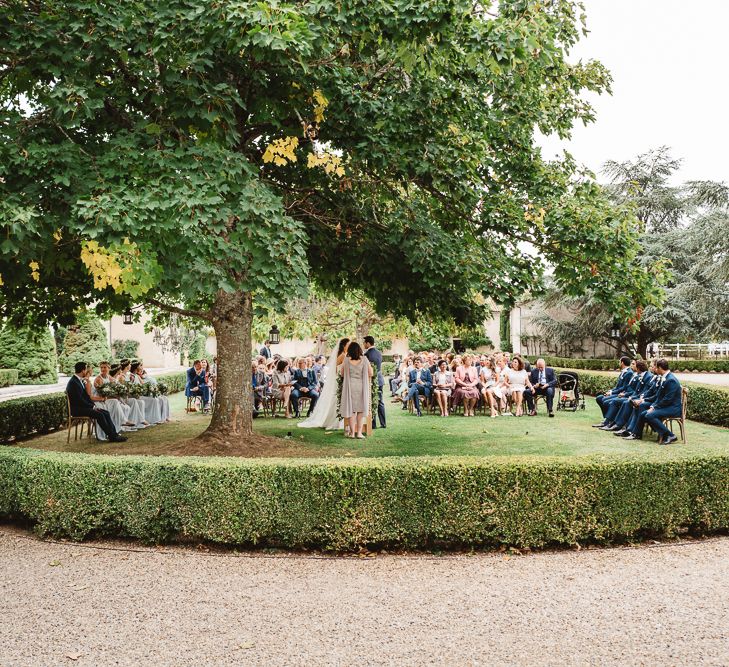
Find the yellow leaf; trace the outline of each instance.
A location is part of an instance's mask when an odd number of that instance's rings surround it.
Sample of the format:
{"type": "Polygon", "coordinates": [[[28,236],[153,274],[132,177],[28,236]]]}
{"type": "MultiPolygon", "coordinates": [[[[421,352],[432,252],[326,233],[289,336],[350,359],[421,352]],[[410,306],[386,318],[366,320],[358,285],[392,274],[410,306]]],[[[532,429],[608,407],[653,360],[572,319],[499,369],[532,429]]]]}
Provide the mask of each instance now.
{"type": "Polygon", "coordinates": [[[4,284],[4,282],[2,278],[2,274],[0,274],[0,286],[3,286],[4,284]]]}
{"type": "Polygon", "coordinates": [[[59,243],[62,237],[62,233],[60,229],[59,229],[54,232],[53,237],[59,243]]]}

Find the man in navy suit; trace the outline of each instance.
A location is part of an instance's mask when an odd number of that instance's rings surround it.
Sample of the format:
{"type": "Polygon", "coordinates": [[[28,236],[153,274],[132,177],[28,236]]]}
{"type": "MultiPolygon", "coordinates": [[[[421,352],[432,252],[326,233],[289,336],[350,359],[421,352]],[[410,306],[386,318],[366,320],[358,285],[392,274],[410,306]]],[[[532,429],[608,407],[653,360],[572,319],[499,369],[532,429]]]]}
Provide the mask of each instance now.
{"type": "Polygon", "coordinates": [[[260,350],[259,354],[265,358],[266,360],[271,358],[272,356],[270,345],[270,341],[266,340],[263,347],[260,350]]]}
{"type": "Polygon", "coordinates": [[[185,391],[186,397],[193,397],[200,396],[203,400],[203,410],[209,409],[210,399],[210,389],[206,381],[204,372],[202,370],[202,365],[200,360],[195,360],[192,367],[187,370],[187,379],[185,391]]]}
{"type": "Polygon", "coordinates": [[[670,370],[669,365],[666,359],[659,359],[656,363],[656,374],[661,376],[661,382],[653,402],[647,410],[639,415],[635,432],[625,438],[626,440],[637,439],[642,439],[643,428],[647,422],[659,436],[659,444],[666,445],[673,443],[678,439],[663,423],[664,419],[682,417],[682,388],[679,381],[670,370]]]}
{"type": "Polygon", "coordinates": [[[605,414],[606,425],[600,430],[617,431],[624,427],[618,415],[627,416],[623,409],[631,404],[632,399],[638,399],[649,387],[653,376],[648,370],[646,362],[642,360],[637,360],[634,362],[635,372],[628,385],[625,391],[620,395],[609,402],[607,410],[605,414]]]}
{"type": "Polygon", "coordinates": [[[643,373],[642,369],[645,363],[639,360],[636,364],[640,377],[635,385],[631,397],[624,401],[612,421],[616,425],[611,429],[615,435],[620,436],[627,435],[628,428],[637,410],[654,399],[657,388],[656,384],[660,376],[654,374],[655,368],[655,363],[651,362],[650,368],[643,373]]]}
{"type": "Polygon", "coordinates": [[[414,367],[409,374],[409,390],[406,401],[413,400],[418,416],[422,416],[419,396],[424,395],[429,401],[432,391],[432,375],[428,369],[422,367],[422,358],[416,357],[413,362],[414,367]]]}
{"type": "Polygon", "coordinates": [[[307,363],[305,358],[298,359],[298,368],[294,371],[292,379],[294,384],[291,394],[290,401],[294,408],[295,416],[299,418],[299,399],[302,397],[310,397],[310,404],[307,413],[307,417],[311,414],[319,397],[318,382],[315,371],[311,368],[307,368],[307,363]]]}
{"type": "Polygon", "coordinates": [[[105,434],[109,442],[126,442],[126,438],[118,434],[108,411],[96,406],[87,393],[84,382],[90,372],[90,365],[86,362],[77,362],[75,366],[75,373],[70,379],[67,385],[66,390],[70,405],[71,416],[78,417],[91,417],[105,434]]]}
{"type": "Polygon", "coordinates": [[[631,365],[631,359],[627,356],[620,357],[620,374],[615,386],[603,394],[596,397],[596,401],[603,415],[603,421],[592,426],[598,428],[607,425],[605,417],[609,406],[609,402],[624,392],[633,376],[633,372],[630,367],[631,365]]]}
{"type": "MultiPolygon", "coordinates": [[[[364,337],[364,343],[365,355],[373,367],[377,374],[378,390],[378,396],[377,417],[379,420],[381,428],[386,428],[386,422],[385,407],[383,399],[383,394],[384,378],[381,371],[382,361],[382,354],[375,346],[375,338],[369,335],[364,337]]],[[[372,424],[372,428],[376,429],[376,417],[373,409],[372,424]]]]}
{"type": "Polygon", "coordinates": [[[546,366],[544,359],[538,359],[536,363],[536,368],[531,369],[529,376],[533,389],[527,388],[524,392],[524,398],[527,403],[529,416],[535,416],[536,414],[534,397],[539,394],[546,397],[547,408],[549,417],[554,417],[553,406],[553,402],[556,389],[558,383],[553,368],[546,366]]]}

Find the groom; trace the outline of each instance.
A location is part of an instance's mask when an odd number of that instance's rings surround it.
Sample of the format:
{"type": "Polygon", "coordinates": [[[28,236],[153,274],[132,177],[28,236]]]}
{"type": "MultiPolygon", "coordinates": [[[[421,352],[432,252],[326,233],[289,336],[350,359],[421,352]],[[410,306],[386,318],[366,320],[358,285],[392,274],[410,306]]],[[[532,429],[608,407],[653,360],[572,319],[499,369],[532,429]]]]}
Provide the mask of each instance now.
{"type": "MultiPolygon", "coordinates": [[[[384,378],[381,371],[382,359],[382,355],[380,351],[375,348],[375,338],[369,335],[364,337],[364,343],[365,355],[368,359],[371,365],[376,369],[378,386],[378,402],[377,413],[381,428],[386,428],[386,421],[385,408],[383,398],[383,392],[384,378]]],[[[372,429],[376,429],[376,420],[373,408],[372,429]]]]}

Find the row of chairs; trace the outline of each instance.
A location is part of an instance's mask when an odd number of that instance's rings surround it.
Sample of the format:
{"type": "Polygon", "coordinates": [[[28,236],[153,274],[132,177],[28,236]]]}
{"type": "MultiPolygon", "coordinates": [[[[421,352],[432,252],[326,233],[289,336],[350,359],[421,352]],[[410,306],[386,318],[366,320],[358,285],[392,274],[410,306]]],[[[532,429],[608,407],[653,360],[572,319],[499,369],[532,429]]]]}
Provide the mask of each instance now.
{"type": "MultiPolygon", "coordinates": [[[[438,410],[438,403],[433,395],[428,399],[423,395],[420,396],[421,410],[424,413],[428,413],[435,414],[438,410]]],[[[476,413],[481,412],[486,416],[490,415],[490,408],[488,402],[481,396],[475,408],[476,413]]],[[[448,409],[451,414],[463,414],[463,404],[453,405],[452,395],[449,399],[448,409]]],[[[414,401],[410,399],[407,406],[408,411],[412,414],[415,410],[414,401]]],[[[507,397],[507,404],[509,411],[516,406],[511,397],[507,397]]],[[[540,395],[534,396],[534,400],[535,409],[537,409],[539,403],[544,397],[540,395]]],[[[523,401],[523,408],[526,414],[526,401],[523,401]]]]}

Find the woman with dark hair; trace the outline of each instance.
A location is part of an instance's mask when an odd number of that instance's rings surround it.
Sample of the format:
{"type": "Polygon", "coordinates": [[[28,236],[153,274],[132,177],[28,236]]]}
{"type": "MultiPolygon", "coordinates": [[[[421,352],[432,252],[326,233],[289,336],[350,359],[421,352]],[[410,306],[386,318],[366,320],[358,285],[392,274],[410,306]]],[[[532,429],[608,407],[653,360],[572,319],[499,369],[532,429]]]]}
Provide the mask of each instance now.
{"type": "Polygon", "coordinates": [[[293,385],[291,374],[289,370],[289,362],[285,359],[280,359],[277,364],[272,376],[272,395],[275,400],[283,403],[285,407],[285,417],[288,419],[292,418],[290,411],[290,397],[293,385]]]}
{"type": "Polygon", "coordinates": [[[356,341],[351,341],[348,347],[339,372],[343,378],[340,408],[342,418],[350,420],[350,437],[365,439],[362,431],[363,421],[366,416],[370,414],[371,404],[371,379],[373,375],[373,371],[368,359],[364,354],[361,347],[356,341]]]}
{"type": "Polygon", "coordinates": [[[448,402],[453,390],[455,389],[455,383],[452,372],[448,368],[448,363],[445,359],[441,359],[437,364],[438,369],[433,377],[433,388],[434,394],[441,412],[441,416],[448,417],[448,402]]]}
{"type": "MultiPolygon", "coordinates": [[[[140,396],[139,400],[144,404],[144,412],[146,420],[153,424],[158,424],[164,421],[160,404],[155,397],[149,396],[140,396]]],[[[140,386],[144,384],[141,373],[140,362],[136,361],[130,364],[131,383],[140,386]]]]}
{"type": "Polygon", "coordinates": [[[505,377],[508,388],[508,395],[510,395],[516,407],[515,412],[516,416],[522,416],[523,412],[523,395],[526,387],[532,388],[527,372],[524,368],[524,362],[520,356],[515,356],[511,361],[510,367],[505,370],[505,377]]]}

